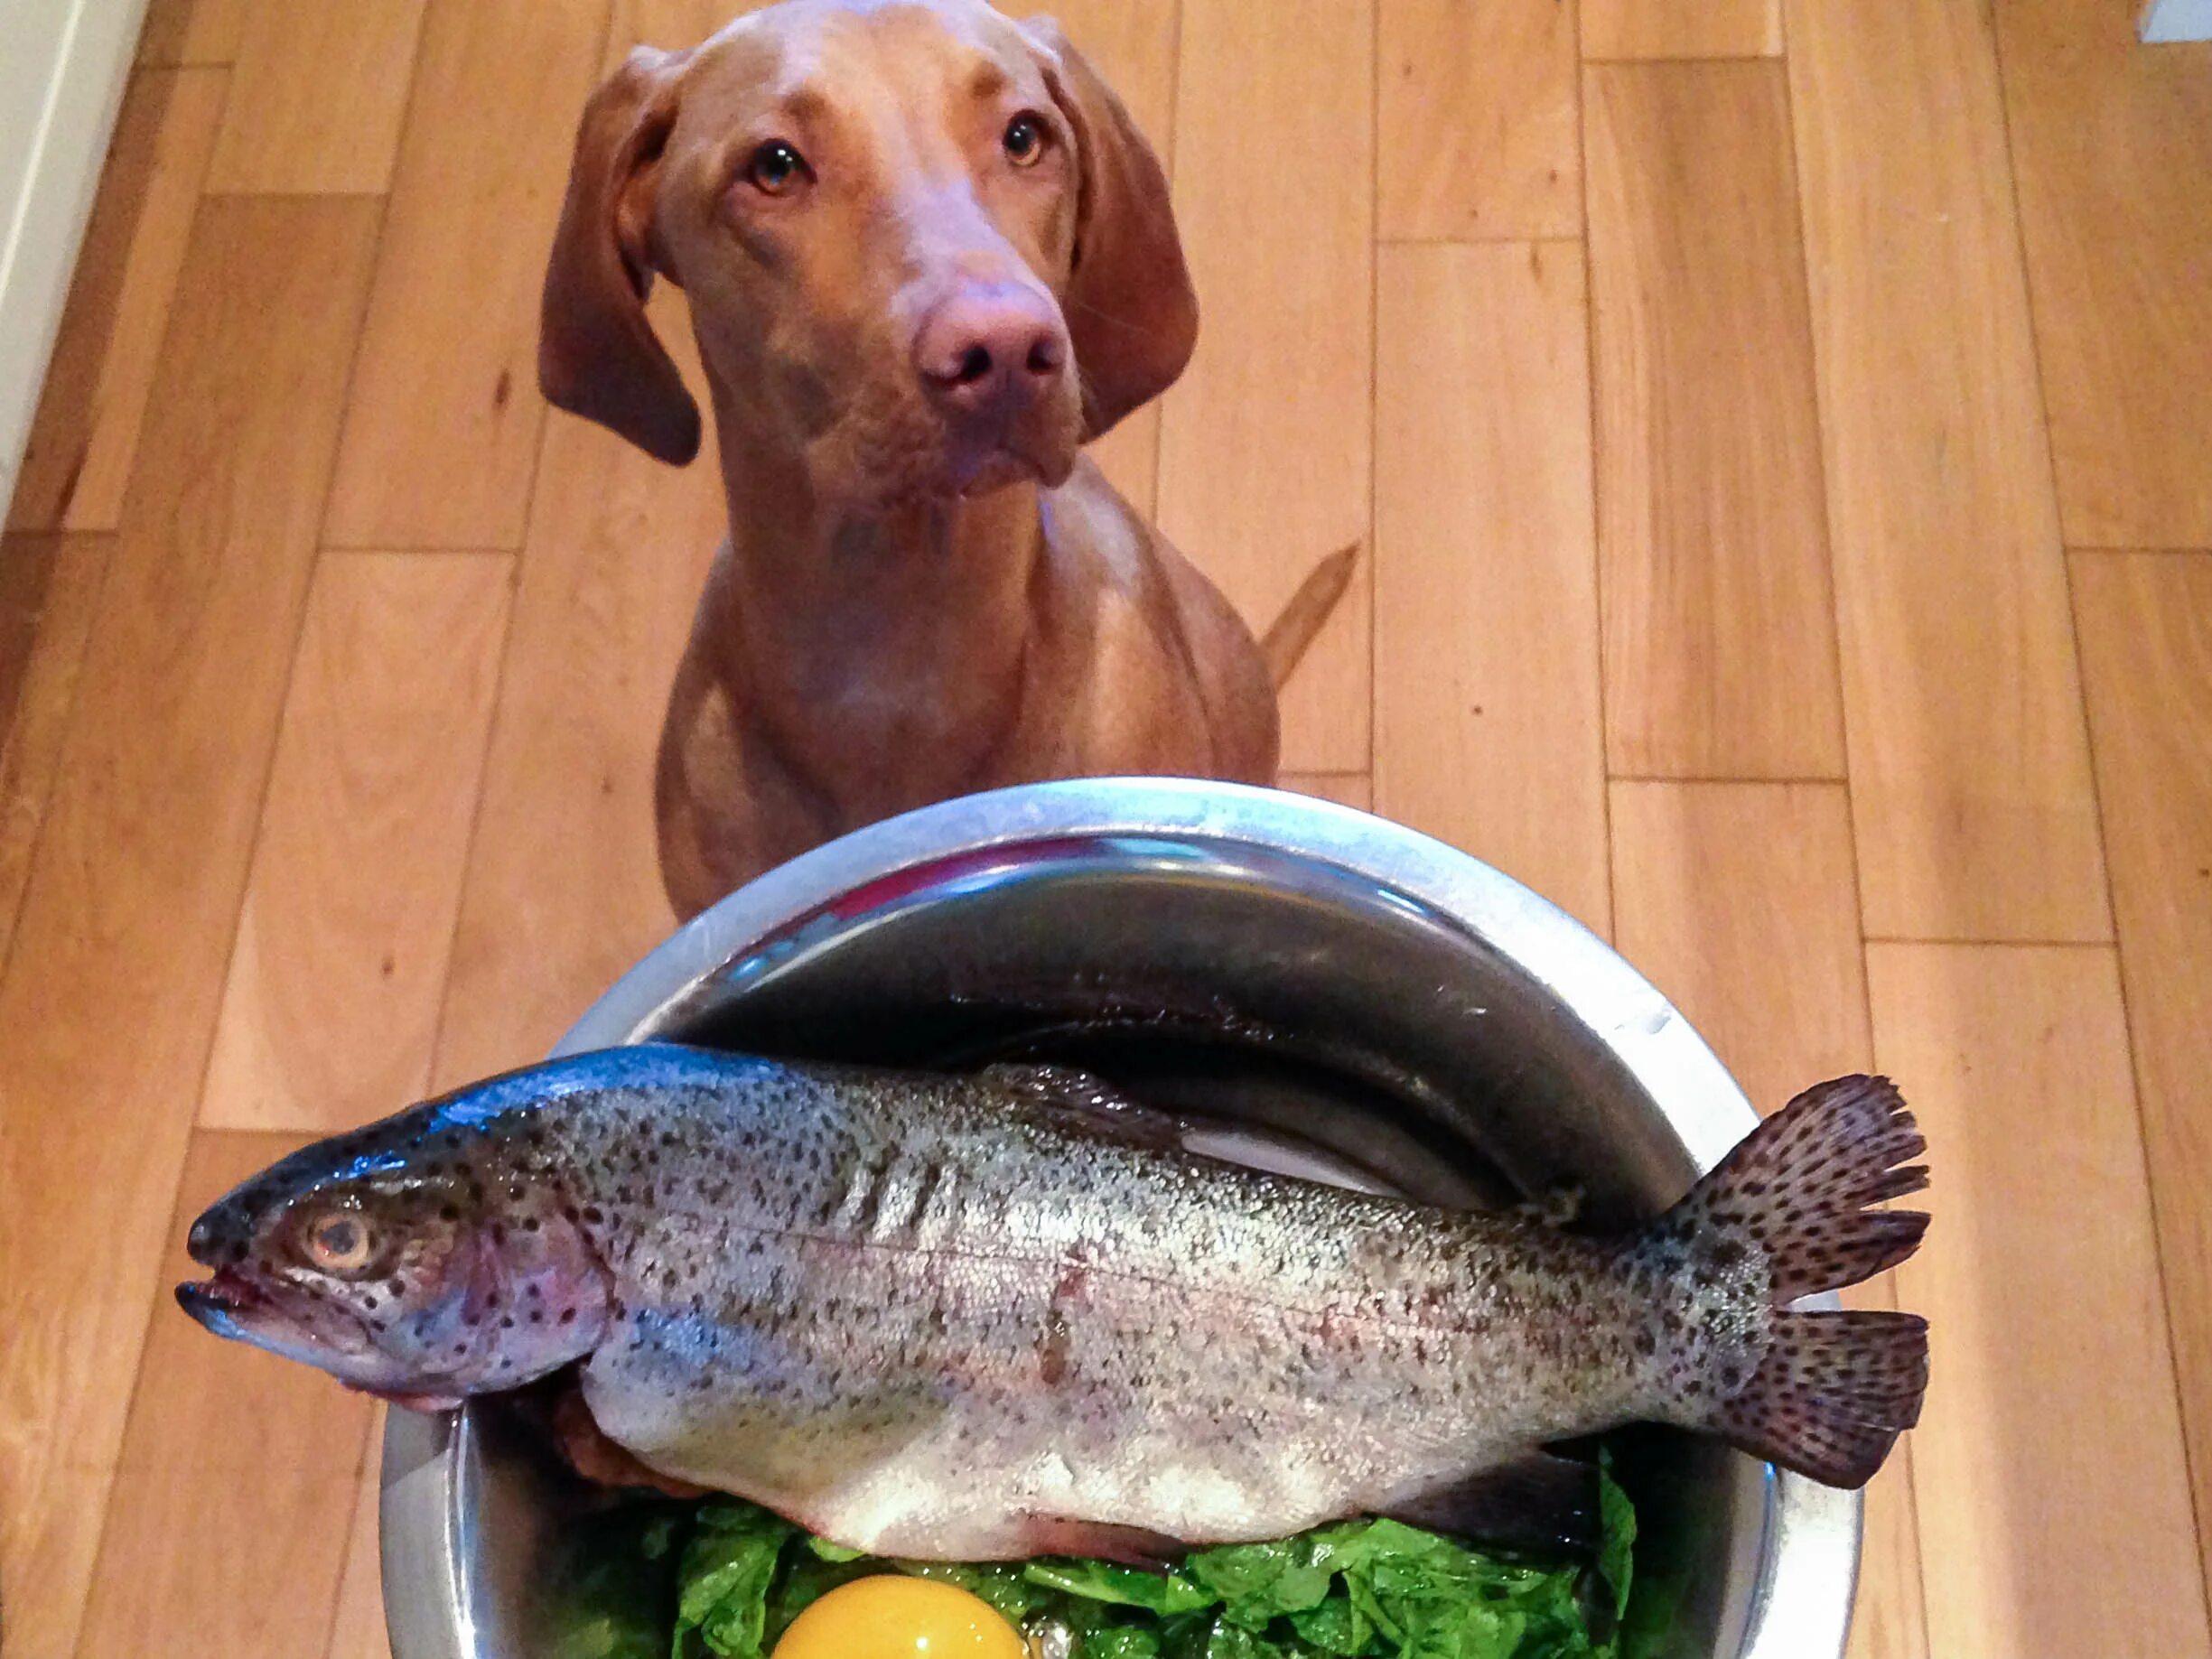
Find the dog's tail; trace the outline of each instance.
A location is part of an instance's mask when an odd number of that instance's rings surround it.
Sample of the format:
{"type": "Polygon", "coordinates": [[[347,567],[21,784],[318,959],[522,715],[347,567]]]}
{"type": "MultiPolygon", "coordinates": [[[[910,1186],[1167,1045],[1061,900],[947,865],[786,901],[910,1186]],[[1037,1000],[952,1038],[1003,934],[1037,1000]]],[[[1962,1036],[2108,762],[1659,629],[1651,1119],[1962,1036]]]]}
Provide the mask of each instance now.
{"type": "Polygon", "coordinates": [[[1357,566],[1361,544],[1355,542],[1319,561],[1265,632],[1259,644],[1271,683],[1278,691],[1285,685],[1346,592],[1357,566]]]}

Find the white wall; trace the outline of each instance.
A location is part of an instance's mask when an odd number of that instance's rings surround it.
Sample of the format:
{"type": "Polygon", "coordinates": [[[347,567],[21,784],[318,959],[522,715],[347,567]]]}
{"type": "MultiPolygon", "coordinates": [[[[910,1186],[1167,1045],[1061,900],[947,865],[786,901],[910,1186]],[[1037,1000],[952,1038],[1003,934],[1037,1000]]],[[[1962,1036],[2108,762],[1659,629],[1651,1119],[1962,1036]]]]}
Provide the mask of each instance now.
{"type": "Polygon", "coordinates": [[[145,0],[0,0],[0,519],[5,515],[138,34],[145,0]]]}
{"type": "Polygon", "coordinates": [[[2141,17],[2141,37],[2147,42],[2155,43],[2212,39],[2212,0],[2147,0],[2141,17]]]}

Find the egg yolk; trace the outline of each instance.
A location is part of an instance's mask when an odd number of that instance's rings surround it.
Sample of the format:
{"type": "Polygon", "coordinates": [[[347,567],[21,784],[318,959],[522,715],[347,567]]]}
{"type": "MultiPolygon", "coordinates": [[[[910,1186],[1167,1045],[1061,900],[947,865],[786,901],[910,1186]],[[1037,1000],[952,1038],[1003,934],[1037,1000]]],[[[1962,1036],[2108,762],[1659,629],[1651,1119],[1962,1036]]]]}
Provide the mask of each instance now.
{"type": "Polygon", "coordinates": [[[857,1580],[831,1591],[809,1606],[789,1626],[773,1650],[771,1659],[1029,1659],[1030,1648],[1014,1628],[987,1604],[971,1593],[951,1584],[896,1575],[882,1575],[857,1580]]]}

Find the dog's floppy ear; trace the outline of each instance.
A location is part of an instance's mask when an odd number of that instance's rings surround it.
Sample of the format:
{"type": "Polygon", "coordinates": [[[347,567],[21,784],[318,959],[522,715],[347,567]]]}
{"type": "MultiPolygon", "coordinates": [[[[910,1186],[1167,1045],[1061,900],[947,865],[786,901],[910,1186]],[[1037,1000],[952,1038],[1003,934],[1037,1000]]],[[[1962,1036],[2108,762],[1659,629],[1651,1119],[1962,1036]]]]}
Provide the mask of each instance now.
{"type": "Polygon", "coordinates": [[[541,304],[540,387],[553,405],[603,424],[661,461],[681,465],[695,457],[702,440],[699,411],[673,360],[649,323],[643,305],[653,278],[652,221],[661,154],[676,121],[682,55],[639,47],[590,98],[580,123],[567,190],[550,257],[541,304]]]}
{"type": "Polygon", "coordinates": [[[1022,24],[1039,57],[1058,106],[1075,130],[1080,182],[1075,252],[1064,311],[1082,384],[1086,440],[1096,437],[1171,385],[1189,360],[1197,336],[1198,305],[1175,225],[1168,183],[1153,152],[1117,98],[1048,16],[1022,24]]]}

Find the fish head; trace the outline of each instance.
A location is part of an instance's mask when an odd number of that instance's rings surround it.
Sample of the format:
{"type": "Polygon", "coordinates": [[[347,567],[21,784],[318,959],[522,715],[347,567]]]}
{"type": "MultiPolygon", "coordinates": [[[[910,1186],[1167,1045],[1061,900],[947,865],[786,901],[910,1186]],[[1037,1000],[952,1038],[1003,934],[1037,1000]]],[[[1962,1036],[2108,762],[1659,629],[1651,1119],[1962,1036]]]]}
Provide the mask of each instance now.
{"type": "Polygon", "coordinates": [[[322,1369],[350,1386],[423,1409],[450,1408],[470,1394],[522,1385],[586,1355],[605,1337],[614,1306],[611,1276],[528,1121],[460,1122],[449,1103],[434,1103],[369,1129],[305,1148],[236,1188],[200,1216],[188,1235],[189,1254],[213,1276],[177,1286],[179,1304],[209,1330],[322,1369]]]}

